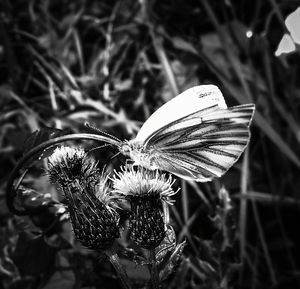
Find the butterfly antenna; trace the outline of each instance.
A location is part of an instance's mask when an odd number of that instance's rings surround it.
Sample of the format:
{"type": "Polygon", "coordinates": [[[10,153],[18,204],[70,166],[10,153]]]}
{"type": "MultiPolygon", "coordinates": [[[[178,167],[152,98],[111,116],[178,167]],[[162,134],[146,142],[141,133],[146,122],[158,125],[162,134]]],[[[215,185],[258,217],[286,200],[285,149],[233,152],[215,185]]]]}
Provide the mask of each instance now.
{"type": "Polygon", "coordinates": [[[114,136],[95,127],[90,125],[90,124],[86,122],[85,124],[84,124],[86,128],[93,133],[96,133],[100,135],[106,136],[116,141],[121,143],[121,140],[114,136]]]}
{"type": "Polygon", "coordinates": [[[111,144],[103,144],[105,145],[98,146],[93,148],[88,151],[88,153],[90,153],[96,150],[103,148],[103,147],[112,146],[111,144]]]}
{"type": "Polygon", "coordinates": [[[111,160],[120,154],[120,152],[117,153],[111,157],[111,160]]]}

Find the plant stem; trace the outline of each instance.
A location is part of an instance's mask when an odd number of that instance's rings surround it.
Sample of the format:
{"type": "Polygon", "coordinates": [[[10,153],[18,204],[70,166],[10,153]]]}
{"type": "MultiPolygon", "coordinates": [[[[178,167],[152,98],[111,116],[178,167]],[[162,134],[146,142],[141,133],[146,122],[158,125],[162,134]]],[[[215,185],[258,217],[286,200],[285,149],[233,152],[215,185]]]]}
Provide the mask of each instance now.
{"type": "Polygon", "coordinates": [[[126,272],[121,264],[118,256],[116,252],[112,249],[107,249],[105,252],[105,253],[108,258],[110,262],[113,266],[114,267],[118,277],[120,280],[123,288],[126,289],[131,289],[131,285],[130,284],[129,279],[126,272]]]}
{"type": "Polygon", "coordinates": [[[159,289],[160,287],[159,276],[157,267],[156,258],[155,249],[151,249],[153,250],[149,250],[150,254],[150,265],[151,283],[151,289],[159,289]]]}

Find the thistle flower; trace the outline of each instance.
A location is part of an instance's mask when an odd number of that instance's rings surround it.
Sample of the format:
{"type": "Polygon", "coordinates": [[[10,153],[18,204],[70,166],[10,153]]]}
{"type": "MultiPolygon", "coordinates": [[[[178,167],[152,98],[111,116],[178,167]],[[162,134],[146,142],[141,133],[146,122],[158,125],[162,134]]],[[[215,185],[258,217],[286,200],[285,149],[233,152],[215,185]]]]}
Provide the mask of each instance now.
{"type": "Polygon", "coordinates": [[[82,184],[89,187],[89,186],[93,187],[98,181],[99,175],[99,171],[97,167],[97,162],[92,158],[87,155],[85,151],[81,148],[69,147],[62,146],[55,149],[54,153],[49,157],[48,162],[48,172],[49,178],[52,183],[57,183],[62,186],[67,185],[70,183],[75,182],[82,184]]]}
{"type": "Polygon", "coordinates": [[[109,187],[107,183],[108,177],[100,173],[97,167],[97,163],[80,148],[64,147],[60,147],[55,150],[53,154],[48,160],[48,172],[50,181],[57,183],[65,195],[70,215],[71,220],[76,238],[86,247],[97,250],[110,248],[115,238],[119,238],[119,231],[118,227],[119,217],[114,208],[114,197],[110,194],[109,187]]]}
{"type": "Polygon", "coordinates": [[[113,179],[113,187],[115,192],[120,194],[130,201],[131,207],[131,215],[129,219],[129,238],[133,240],[135,243],[143,248],[152,250],[158,246],[165,236],[165,226],[162,211],[162,201],[168,204],[172,204],[170,197],[177,193],[173,191],[172,186],[174,182],[171,177],[166,178],[165,174],[161,174],[157,171],[150,171],[139,167],[136,172],[132,166],[127,166],[120,172],[116,172],[115,176],[113,179]]]}

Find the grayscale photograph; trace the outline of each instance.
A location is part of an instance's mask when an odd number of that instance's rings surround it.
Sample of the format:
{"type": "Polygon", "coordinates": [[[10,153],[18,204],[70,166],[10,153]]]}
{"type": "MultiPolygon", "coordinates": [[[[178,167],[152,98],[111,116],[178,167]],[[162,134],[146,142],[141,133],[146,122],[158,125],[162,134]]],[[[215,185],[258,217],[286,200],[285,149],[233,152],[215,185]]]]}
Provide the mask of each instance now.
{"type": "Polygon", "coordinates": [[[0,289],[296,289],[300,287],[300,84],[300,0],[165,0],[88,0],[0,0],[0,289]]]}

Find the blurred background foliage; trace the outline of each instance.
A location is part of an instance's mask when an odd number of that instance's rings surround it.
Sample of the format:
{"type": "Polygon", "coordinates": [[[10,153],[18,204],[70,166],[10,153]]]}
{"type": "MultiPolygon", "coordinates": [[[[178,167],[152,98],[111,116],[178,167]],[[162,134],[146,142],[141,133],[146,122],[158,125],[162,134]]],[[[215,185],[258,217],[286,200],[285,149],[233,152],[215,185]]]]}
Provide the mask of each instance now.
{"type": "MultiPolygon", "coordinates": [[[[169,288],[203,288],[218,288],[211,285],[203,286],[209,268],[203,263],[203,244],[212,239],[215,229],[212,219],[219,190],[224,185],[229,192],[236,210],[236,251],[238,272],[233,286],[224,284],[222,288],[295,288],[300,286],[299,209],[300,169],[300,119],[299,44],[300,16],[298,15],[298,30],[292,30],[284,20],[300,6],[299,0],[215,0],[167,1],[141,0],[116,1],[22,0],[2,0],[0,4],[0,198],[0,288],[119,288],[112,269],[107,261],[98,263],[95,255],[74,243],[68,219],[63,207],[46,207],[39,219],[14,217],[5,206],[5,185],[10,172],[22,154],[22,144],[29,134],[42,127],[68,128],[77,133],[85,121],[120,138],[132,138],[150,114],[181,91],[195,85],[212,83],[219,86],[229,106],[252,102],[256,104],[256,114],[251,128],[252,138],[248,149],[237,164],[221,179],[206,184],[178,183],[182,188],[176,197],[176,204],[172,209],[173,224],[179,241],[186,239],[188,244],[184,251],[185,260],[169,284],[169,288]],[[284,35],[288,39],[289,49],[279,47],[284,35]],[[54,220],[50,231],[47,220],[54,220]]],[[[29,200],[21,201],[23,206],[35,206],[32,202],[62,199],[49,184],[40,163],[29,172],[24,181],[39,193],[29,193],[29,200]]],[[[112,158],[117,152],[110,148],[103,148],[94,152],[100,164],[112,169],[125,160],[120,156],[112,158]]],[[[145,280],[148,276],[144,270],[128,264],[130,278],[145,280]]],[[[84,142],[85,148],[96,144],[84,142]]]]}

